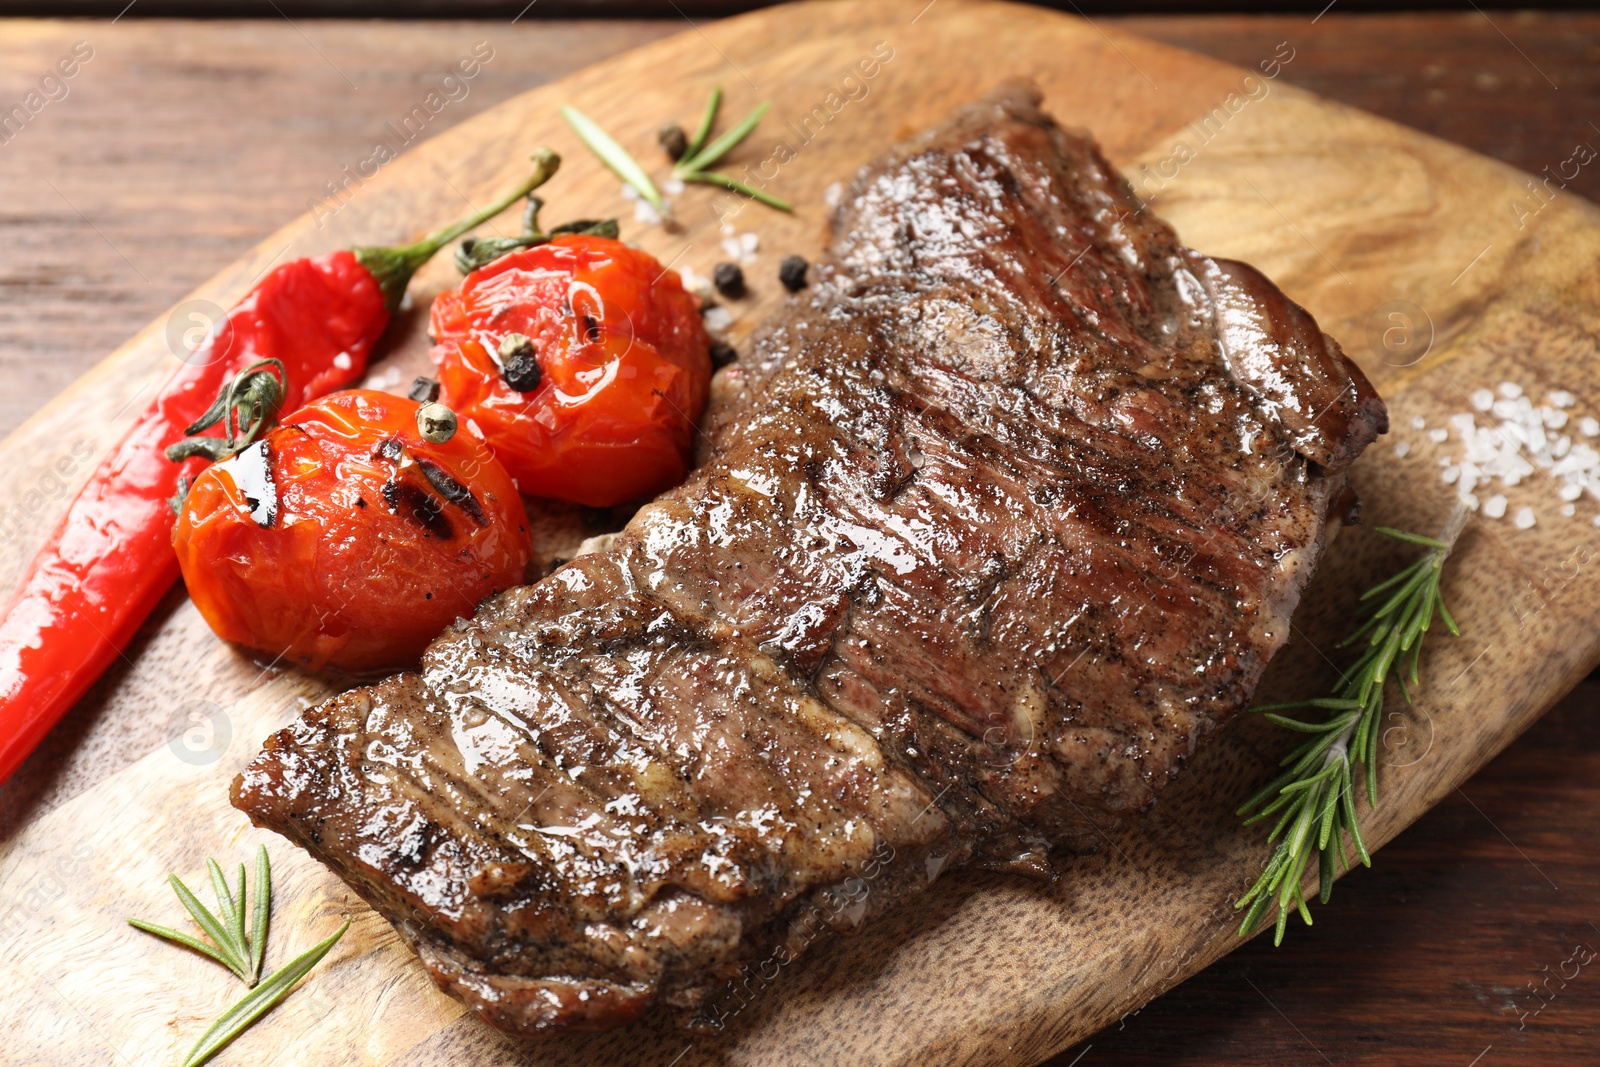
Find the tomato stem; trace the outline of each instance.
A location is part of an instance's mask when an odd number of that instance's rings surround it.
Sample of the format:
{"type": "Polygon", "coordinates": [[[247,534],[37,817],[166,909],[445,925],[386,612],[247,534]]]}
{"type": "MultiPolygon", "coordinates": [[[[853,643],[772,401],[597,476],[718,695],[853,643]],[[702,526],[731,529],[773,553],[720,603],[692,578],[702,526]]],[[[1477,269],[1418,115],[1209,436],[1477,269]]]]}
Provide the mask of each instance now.
{"type": "Polygon", "coordinates": [[[540,148],[533,153],[534,170],[525,181],[492,205],[451,226],[436,231],[410,245],[395,247],[358,247],[351,250],[358,261],[373,275],[384,295],[391,311],[399,305],[412,275],[442,247],[496,215],[547,181],[555,174],[560,164],[560,157],[549,148],[540,148]]]}

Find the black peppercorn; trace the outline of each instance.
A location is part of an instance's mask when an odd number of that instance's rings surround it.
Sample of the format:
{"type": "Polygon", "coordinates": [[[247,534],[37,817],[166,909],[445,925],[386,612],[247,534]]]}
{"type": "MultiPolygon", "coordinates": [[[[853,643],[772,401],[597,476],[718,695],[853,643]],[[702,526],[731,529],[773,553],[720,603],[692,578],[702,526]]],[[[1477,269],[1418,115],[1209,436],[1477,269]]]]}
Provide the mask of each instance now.
{"type": "Polygon", "coordinates": [[[719,369],[738,360],[738,353],[733,346],[724,341],[716,340],[711,343],[709,352],[713,367],[719,369]]]}
{"type": "Polygon", "coordinates": [[[669,123],[661,127],[658,133],[658,142],[670,160],[675,162],[683,158],[688,148],[687,138],[682,128],[678,125],[669,123]]]}
{"type": "Polygon", "coordinates": [[[712,278],[716,291],[729,298],[739,298],[745,294],[745,280],[741,267],[735,263],[724,262],[714,265],[712,278]]]}
{"type": "Polygon", "coordinates": [[[510,333],[503,338],[499,347],[503,377],[509,387],[520,393],[532,392],[540,384],[541,374],[534,345],[531,339],[520,333],[510,333]]]}
{"type": "Polygon", "coordinates": [[[407,394],[409,399],[423,403],[429,403],[437,401],[440,395],[441,386],[437,380],[419,376],[412,383],[407,394]]]}
{"type": "Polygon", "coordinates": [[[797,292],[807,286],[808,263],[802,256],[790,254],[782,260],[779,267],[779,280],[790,293],[797,292]]]}

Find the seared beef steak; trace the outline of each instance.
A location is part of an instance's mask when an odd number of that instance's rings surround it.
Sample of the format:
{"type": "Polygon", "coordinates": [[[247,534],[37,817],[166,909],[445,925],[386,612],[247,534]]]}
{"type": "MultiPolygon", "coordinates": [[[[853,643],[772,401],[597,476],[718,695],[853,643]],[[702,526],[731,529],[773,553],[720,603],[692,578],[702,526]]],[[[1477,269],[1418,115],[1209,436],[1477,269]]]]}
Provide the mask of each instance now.
{"type": "Polygon", "coordinates": [[[1349,464],[1386,424],[1382,401],[1314,321],[1251,268],[1194,254],[1137,202],[1088,137],[1055,127],[1029,86],[1009,85],[863,171],[813,283],[763,330],[748,360],[724,373],[701,465],[685,485],[644,508],[609,550],[574,560],[538,584],[503,594],[433,644],[420,671],[333,698],[278,734],[235,784],[235,804],[318,855],[398,926],[441,984],[498,1027],[523,1035],[616,1025],[656,1002],[693,1010],[751,960],[804,947],[818,915],[836,928],[858,925],[961,863],[1043,869],[1046,850],[1089,813],[1142,809],[1204,737],[1246,704],[1314,567],[1349,464]]]}

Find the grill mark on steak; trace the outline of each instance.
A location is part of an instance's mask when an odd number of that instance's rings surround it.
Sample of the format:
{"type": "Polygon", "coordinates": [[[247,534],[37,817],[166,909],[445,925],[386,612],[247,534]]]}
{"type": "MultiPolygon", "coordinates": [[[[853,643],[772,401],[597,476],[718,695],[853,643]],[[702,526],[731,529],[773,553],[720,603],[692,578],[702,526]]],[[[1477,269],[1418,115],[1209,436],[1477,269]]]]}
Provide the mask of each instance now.
{"type": "Polygon", "coordinates": [[[1072,845],[1088,814],[1114,816],[1146,807],[1204,737],[1246,705],[1316,562],[1350,462],[1387,426],[1382,401],[1310,318],[1249,267],[1193,253],[1141,206],[1087,136],[1061,129],[1039,111],[1037,90],[1012,83],[865,169],[835,218],[832,252],[738,362],[719,373],[699,466],[686,483],[641,510],[608,551],[577,558],[538,584],[503,593],[435,641],[419,671],[332,698],[274,736],[234,785],[235,804],[318,855],[396,924],[440,983],[495,1026],[524,1036],[616,1025],[659,1003],[693,1015],[751,960],[804,950],[820,928],[853,929],[962,864],[1044,873],[1047,845],[1072,845]]]}

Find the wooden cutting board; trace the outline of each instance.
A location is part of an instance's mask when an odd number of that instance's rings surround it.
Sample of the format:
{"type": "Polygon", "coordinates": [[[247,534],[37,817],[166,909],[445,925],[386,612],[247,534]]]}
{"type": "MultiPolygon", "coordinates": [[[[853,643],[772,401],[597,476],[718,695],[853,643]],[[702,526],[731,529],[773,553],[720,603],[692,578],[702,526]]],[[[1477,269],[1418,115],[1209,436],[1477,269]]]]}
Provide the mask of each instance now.
{"type": "MultiPolygon", "coordinates": [[[[1030,7],[913,0],[907,3],[794,5],[706,25],[527,94],[408,152],[287,227],[192,296],[225,307],[272,261],[348,245],[396,240],[455,216],[515,180],[531,147],[549,143],[567,162],[547,192],[553,218],[621,213],[625,235],[670,263],[708,274],[728,225],[761,241],[733,334],[740,339],[779,302],[775,263],[790,250],[814,257],[823,247],[826,191],[894,139],[925,127],[1010,74],[1036,77],[1061,121],[1090,128],[1147,199],[1196,248],[1257,263],[1346,346],[1388,398],[1397,430],[1356,467],[1369,521],[1429,531],[1441,525],[1454,499],[1437,463],[1456,443],[1432,443],[1412,419],[1440,428],[1475,389],[1514,380],[1536,396],[1561,387],[1577,395],[1573,415],[1600,414],[1594,323],[1600,322],[1600,211],[1572,196],[1536,197],[1523,173],[1291,88],[1276,74],[1295,68],[1290,40],[1249,72],[1030,7]],[[726,86],[731,117],[768,98],[774,110],[729,168],[760,167],[782,139],[793,152],[772,185],[798,205],[791,217],[694,187],[678,198],[678,232],[634,222],[612,179],[555,115],[569,101],[603,122],[659,174],[653,131],[667,117],[690,124],[712,83],[726,86]],[[854,66],[876,52],[880,63],[869,79],[854,66]]],[[[1241,829],[1230,810],[1261,781],[1289,739],[1256,721],[1241,723],[1200,754],[1155,810],[1113,831],[1052,886],[987,875],[954,875],[874,928],[755,981],[720,1037],[688,1037],[658,1019],[605,1035],[527,1046],[497,1036],[436,990],[384,922],[305,854],[253,828],[226,803],[226,785],[265,735],[330,688],[299,672],[263,672],[254,692],[189,724],[185,697],[204,693],[211,672],[245,670],[184,604],[164,620],[161,658],[137,644],[118,688],[162,695],[152,714],[174,715],[174,741],[35,821],[0,851],[0,1060],[18,1064],[174,1063],[239,990],[220,969],[125,927],[126,915],[177,922],[166,871],[203,882],[204,856],[241,860],[263,840],[274,852],[277,888],[270,967],[352,918],[352,931],[298,992],[215,1062],[227,1064],[1028,1064],[1137,1007],[1238,945],[1232,904],[1267,854],[1261,831],[1241,829]]],[[[1474,518],[1463,537],[1445,590],[1465,633],[1429,643],[1425,697],[1386,723],[1382,806],[1364,817],[1369,842],[1386,842],[1506,745],[1600,659],[1593,500],[1564,518],[1552,485],[1538,476],[1506,495],[1538,513],[1534,528],[1474,518]]],[[[102,453],[128,425],[130,405],[173,370],[168,318],[151,325],[0,445],[0,499],[28,503],[0,550],[0,583],[10,585],[61,509],[64,493],[27,494],[87,472],[56,467],[72,441],[102,453]]],[[[1356,591],[1409,555],[1359,528],[1335,542],[1296,619],[1297,637],[1268,674],[1268,698],[1308,694],[1327,686],[1356,591]]],[[[401,383],[426,363],[419,313],[401,317],[387,362],[401,383]]],[[[442,259],[412,286],[419,309],[454,277],[442,259]]],[[[542,516],[548,547],[583,531],[569,510],[542,516]]]]}

